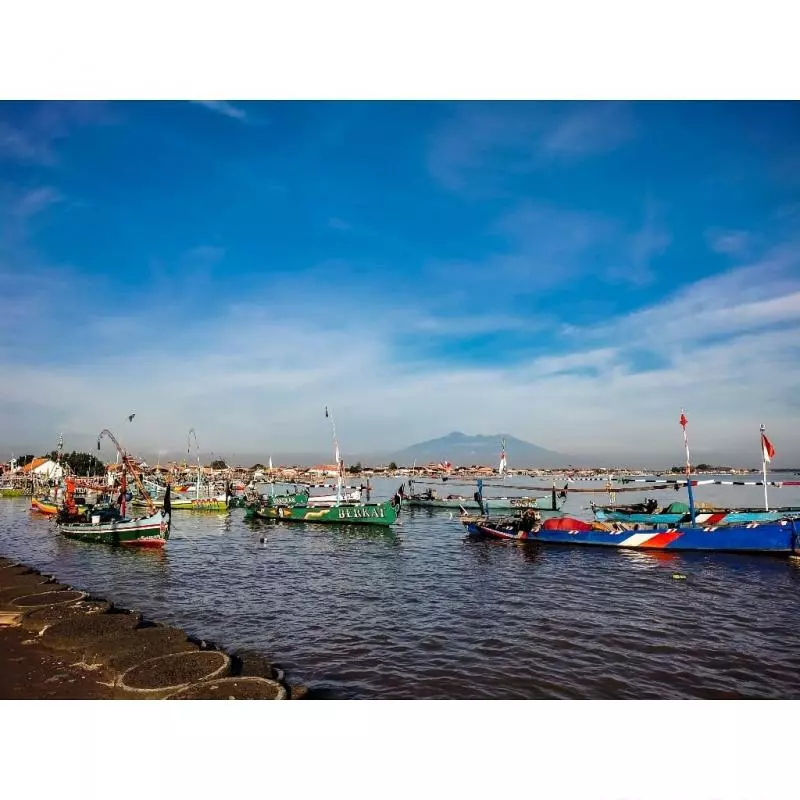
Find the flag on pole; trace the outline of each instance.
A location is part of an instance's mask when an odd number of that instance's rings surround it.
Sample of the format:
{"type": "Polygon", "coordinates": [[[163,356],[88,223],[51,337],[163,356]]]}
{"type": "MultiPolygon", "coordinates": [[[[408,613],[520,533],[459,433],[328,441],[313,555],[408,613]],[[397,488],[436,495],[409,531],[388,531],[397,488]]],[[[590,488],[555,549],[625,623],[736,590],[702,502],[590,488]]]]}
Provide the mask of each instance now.
{"type": "Polygon", "coordinates": [[[682,409],[679,422],[681,426],[685,429],[686,426],[688,422],[683,410],[682,409]]]}
{"type": "Polygon", "coordinates": [[[761,427],[761,434],[763,458],[764,462],[771,462],[771,458],[775,456],[775,449],[765,434],[765,428],[763,424],[761,427]]]}
{"type": "Polygon", "coordinates": [[[329,417],[328,408],[329,407],[325,406],[325,417],[327,418],[329,417]]]}
{"type": "Polygon", "coordinates": [[[128,421],[131,422],[132,422],[133,418],[135,417],[135,413],[132,414],[128,416],[128,421]]]}

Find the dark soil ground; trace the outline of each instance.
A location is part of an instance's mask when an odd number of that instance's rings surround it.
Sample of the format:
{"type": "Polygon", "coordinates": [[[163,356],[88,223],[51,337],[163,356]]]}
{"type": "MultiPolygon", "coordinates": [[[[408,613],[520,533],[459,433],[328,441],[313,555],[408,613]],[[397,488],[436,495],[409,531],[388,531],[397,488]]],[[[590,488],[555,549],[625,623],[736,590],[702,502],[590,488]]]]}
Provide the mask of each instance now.
{"type": "Polygon", "coordinates": [[[45,647],[29,632],[17,627],[0,626],[0,699],[18,699],[22,700],[41,699],[111,699],[114,693],[110,685],[112,679],[102,670],[88,670],[72,665],[77,661],[71,654],[54,652],[45,647]]]}

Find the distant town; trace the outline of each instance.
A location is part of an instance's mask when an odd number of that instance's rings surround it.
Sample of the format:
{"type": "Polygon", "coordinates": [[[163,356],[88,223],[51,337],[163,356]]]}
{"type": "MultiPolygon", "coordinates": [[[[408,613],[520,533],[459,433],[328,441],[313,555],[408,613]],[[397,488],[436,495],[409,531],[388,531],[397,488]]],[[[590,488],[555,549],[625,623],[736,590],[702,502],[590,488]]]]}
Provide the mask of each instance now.
{"type": "MultiPolygon", "coordinates": [[[[59,479],[68,474],[86,477],[101,476],[118,468],[116,463],[106,464],[91,454],[74,452],[59,454],[55,451],[43,456],[25,455],[0,465],[0,472],[6,479],[32,477],[59,479]]],[[[447,462],[407,465],[399,465],[393,461],[383,465],[363,465],[359,462],[344,467],[346,476],[358,479],[392,477],[440,479],[445,480],[471,480],[499,477],[498,467],[477,464],[455,465],[447,462]]],[[[338,476],[337,464],[317,464],[312,466],[255,464],[249,465],[233,465],[218,459],[200,466],[200,472],[207,477],[245,480],[285,482],[314,482],[338,476]]],[[[580,480],[647,475],[660,476],[685,473],[685,466],[674,466],[663,470],[651,470],[640,468],[575,467],[561,468],[519,468],[505,470],[507,476],[580,480]]],[[[199,465],[186,461],[149,464],[145,460],[134,459],[142,473],[182,480],[197,474],[199,465]]],[[[692,467],[692,474],[708,474],[747,475],[760,470],[707,464],[702,463],[692,467]]],[[[770,472],[795,472],[793,469],[775,469],[770,472]]]]}

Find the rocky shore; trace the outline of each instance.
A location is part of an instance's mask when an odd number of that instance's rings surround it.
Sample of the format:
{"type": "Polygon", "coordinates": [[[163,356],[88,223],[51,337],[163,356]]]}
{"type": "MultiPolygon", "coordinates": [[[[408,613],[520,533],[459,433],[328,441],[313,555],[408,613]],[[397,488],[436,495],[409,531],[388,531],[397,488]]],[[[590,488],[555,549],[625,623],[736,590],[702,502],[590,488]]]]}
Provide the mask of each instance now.
{"type": "Polygon", "coordinates": [[[55,578],[0,556],[0,699],[300,699],[309,696],[307,688],[287,685],[283,671],[256,654],[227,652],[209,642],[193,639],[180,630],[143,619],[138,611],[114,607],[112,602],[57,582],[55,578]]]}

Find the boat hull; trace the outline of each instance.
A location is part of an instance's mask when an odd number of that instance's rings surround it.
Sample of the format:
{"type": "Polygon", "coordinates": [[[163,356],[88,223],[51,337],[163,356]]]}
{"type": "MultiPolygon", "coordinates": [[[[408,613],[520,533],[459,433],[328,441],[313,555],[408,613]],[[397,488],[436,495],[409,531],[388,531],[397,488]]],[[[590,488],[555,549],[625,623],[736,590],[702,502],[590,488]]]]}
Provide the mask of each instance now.
{"type": "Polygon", "coordinates": [[[276,505],[248,506],[247,516],[253,518],[291,522],[308,522],[328,524],[351,524],[381,526],[390,526],[397,520],[397,509],[388,502],[383,503],[343,505],[331,508],[296,505],[276,505]]]}
{"type": "Polygon", "coordinates": [[[32,497],[31,502],[31,509],[45,515],[52,516],[58,514],[58,505],[55,503],[50,501],[32,497]]]}
{"type": "MultiPolygon", "coordinates": [[[[224,499],[214,498],[202,498],[198,500],[189,498],[171,498],[171,510],[200,511],[206,511],[223,512],[228,510],[228,504],[224,499]]],[[[146,507],[146,501],[140,500],[135,500],[131,503],[137,507],[146,507]]],[[[163,508],[163,499],[153,501],[156,508],[163,508]]]]}
{"type": "Polygon", "coordinates": [[[0,497],[11,498],[21,497],[25,496],[31,492],[24,490],[26,489],[12,488],[0,488],[0,497]]]}
{"type": "Polygon", "coordinates": [[[797,552],[799,527],[791,520],[782,520],[772,523],[698,527],[668,527],[660,529],[608,531],[595,529],[587,530],[563,530],[542,528],[529,531],[516,531],[489,523],[471,522],[464,525],[470,533],[496,538],[514,539],[552,544],[609,547],[632,549],[711,551],[731,552],[787,554],[797,552]]]}
{"type": "Polygon", "coordinates": [[[58,524],[58,531],[67,538],[86,542],[118,546],[141,547],[164,547],[169,536],[169,516],[159,511],[151,516],[134,519],[118,520],[96,524],[86,523],[74,523],[58,524]]]}

